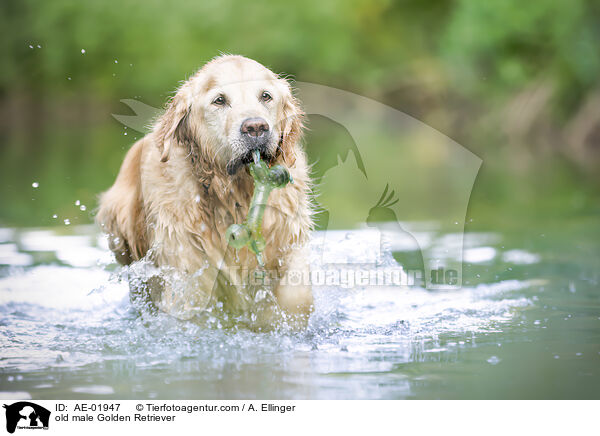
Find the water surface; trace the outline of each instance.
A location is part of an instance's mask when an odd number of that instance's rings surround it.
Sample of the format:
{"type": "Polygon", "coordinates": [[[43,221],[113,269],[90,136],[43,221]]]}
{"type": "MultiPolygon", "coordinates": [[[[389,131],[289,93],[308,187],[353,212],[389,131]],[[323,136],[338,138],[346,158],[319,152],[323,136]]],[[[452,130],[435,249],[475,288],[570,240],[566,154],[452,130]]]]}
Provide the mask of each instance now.
{"type": "MultiPolygon", "coordinates": [[[[224,327],[216,321],[209,326],[176,320],[164,314],[139,313],[129,302],[128,286],[106,247],[106,242],[93,226],[65,226],[49,229],[0,228],[0,396],[41,399],[113,398],[208,399],[263,398],[278,399],[347,399],[600,398],[600,300],[598,296],[597,239],[590,238],[590,220],[583,219],[555,234],[470,232],[465,235],[464,282],[460,289],[432,291],[417,287],[383,286],[366,287],[316,286],[315,291],[315,312],[306,331],[255,332],[242,327],[224,327]]],[[[430,245],[422,249],[444,253],[445,244],[452,244],[453,236],[438,230],[433,223],[412,223],[429,234],[430,245]]],[[[338,235],[357,247],[368,246],[374,230],[339,231],[338,235]]],[[[411,253],[402,253],[402,243],[392,236],[382,258],[391,265],[411,253]]],[[[322,257],[320,241],[324,234],[317,233],[312,244],[312,268],[319,268],[322,257]]],[[[340,257],[365,256],[364,250],[351,253],[343,245],[338,248],[340,257]]]]}

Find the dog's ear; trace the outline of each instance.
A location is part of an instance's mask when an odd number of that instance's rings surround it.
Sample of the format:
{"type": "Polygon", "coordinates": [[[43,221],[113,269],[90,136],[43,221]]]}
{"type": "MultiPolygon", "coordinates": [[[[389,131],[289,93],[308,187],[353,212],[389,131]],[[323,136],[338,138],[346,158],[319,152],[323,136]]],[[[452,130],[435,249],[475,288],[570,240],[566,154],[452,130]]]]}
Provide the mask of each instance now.
{"type": "Polygon", "coordinates": [[[178,91],[168,104],[165,113],[160,117],[156,126],[156,130],[157,144],[161,153],[161,161],[164,162],[168,161],[171,148],[173,143],[177,142],[182,135],[182,130],[188,129],[187,122],[187,118],[191,109],[191,100],[186,84],[178,90],[178,91]]]}
{"type": "Polygon", "coordinates": [[[285,164],[289,166],[293,166],[296,159],[296,147],[302,136],[303,122],[305,115],[301,108],[299,101],[293,95],[288,85],[290,92],[283,102],[283,106],[281,124],[281,141],[280,146],[285,164]]]}

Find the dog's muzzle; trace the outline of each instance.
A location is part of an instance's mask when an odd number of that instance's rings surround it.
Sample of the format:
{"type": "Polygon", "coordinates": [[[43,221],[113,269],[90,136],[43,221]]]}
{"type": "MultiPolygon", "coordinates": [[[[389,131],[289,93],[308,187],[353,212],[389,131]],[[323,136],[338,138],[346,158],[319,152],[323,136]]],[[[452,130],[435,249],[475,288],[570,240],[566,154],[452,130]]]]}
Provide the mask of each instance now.
{"type": "Polygon", "coordinates": [[[235,174],[242,166],[252,162],[252,152],[259,149],[262,160],[269,161],[273,159],[272,153],[268,152],[268,147],[271,137],[271,133],[268,122],[262,118],[256,117],[254,118],[248,118],[243,121],[240,127],[240,132],[242,141],[246,149],[242,155],[228,163],[227,168],[227,172],[231,175],[235,174]]]}
{"type": "Polygon", "coordinates": [[[271,134],[268,122],[265,119],[258,117],[248,118],[243,121],[240,127],[240,132],[242,140],[248,149],[250,155],[252,151],[257,149],[263,152],[270,138],[271,134]]]}

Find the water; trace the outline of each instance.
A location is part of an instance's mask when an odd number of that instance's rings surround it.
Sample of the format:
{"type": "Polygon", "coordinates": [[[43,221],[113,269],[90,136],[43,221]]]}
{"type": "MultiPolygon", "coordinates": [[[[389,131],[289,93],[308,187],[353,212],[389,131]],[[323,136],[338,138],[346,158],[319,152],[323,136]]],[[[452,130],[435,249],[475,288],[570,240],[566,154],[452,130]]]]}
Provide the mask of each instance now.
{"type": "MultiPolygon", "coordinates": [[[[201,325],[177,320],[164,314],[139,313],[130,304],[127,285],[109,253],[104,238],[91,226],[68,226],[52,229],[0,229],[0,396],[41,399],[113,398],[206,399],[266,398],[279,399],[345,399],[600,398],[600,300],[598,292],[597,238],[590,238],[590,221],[583,219],[555,232],[495,233],[470,232],[465,235],[464,282],[461,289],[433,291],[392,286],[350,289],[340,286],[315,287],[315,312],[306,331],[257,332],[238,326],[201,325]]],[[[442,253],[454,238],[429,223],[420,223],[432,243],[426,249],[442,253]]],[[[373,239],[373,229],[336,233],[359,247],[373,239]]],[[[322,254],[319,242],[324,235],[317,233],[312,244],[313,268],[318,268],[322,254]]],[[[391,235],[389,247],[400,260],[402,244],[391,235]]],[[[350,253],[341,246],[337,253],[345,258],[365,255],[350,253]]],[[[395,265],[391,252],[383,252],[384,261],[395,265]]]]}

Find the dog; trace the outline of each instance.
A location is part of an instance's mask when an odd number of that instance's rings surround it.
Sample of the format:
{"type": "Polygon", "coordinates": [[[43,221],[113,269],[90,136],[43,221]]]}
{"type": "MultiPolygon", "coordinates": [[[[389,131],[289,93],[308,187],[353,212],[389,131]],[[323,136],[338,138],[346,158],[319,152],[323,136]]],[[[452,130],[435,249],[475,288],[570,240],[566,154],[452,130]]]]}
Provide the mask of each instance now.
{"type": "MultiPolygon", "coordinates": [[[[279,316],[305,325],[314,306],[310,284],[304,280],[309,275],[308,242],[313,225],[313,209],[310,196],[311,184],[306,156],[301,144],[304,114],[287,81],[256,61],[241,56],[225,55],[213,59],[182,84],[154,124],[151,132],[133,145],[126,155],[114,185],[100,196],[96,221],[109,236],[109,245],[119,263],[126,266],[143,259],[183,280],[162,279],[149,290],[151,300],[160,309],[181,319],[190,319],[206,310],[211,303],[223,301],[237,311],[252,310],[249,302],[256,296],[248,295],[247,278],[257,267],[256,255],[245,248],[237,251],[228,246],[225,236],[227,228],[234,223],[242,223],[248,211],[253,191],[253,182],[247,168],[254,150],[259,150],[262,159],[271,164],[279,163],[289,170],[294,182],[271,193],[261,229],[267,245],[263,253],[271,293],[279,316]]],[[[270,315],[267,323],[275,322],[270,315]]]]}

